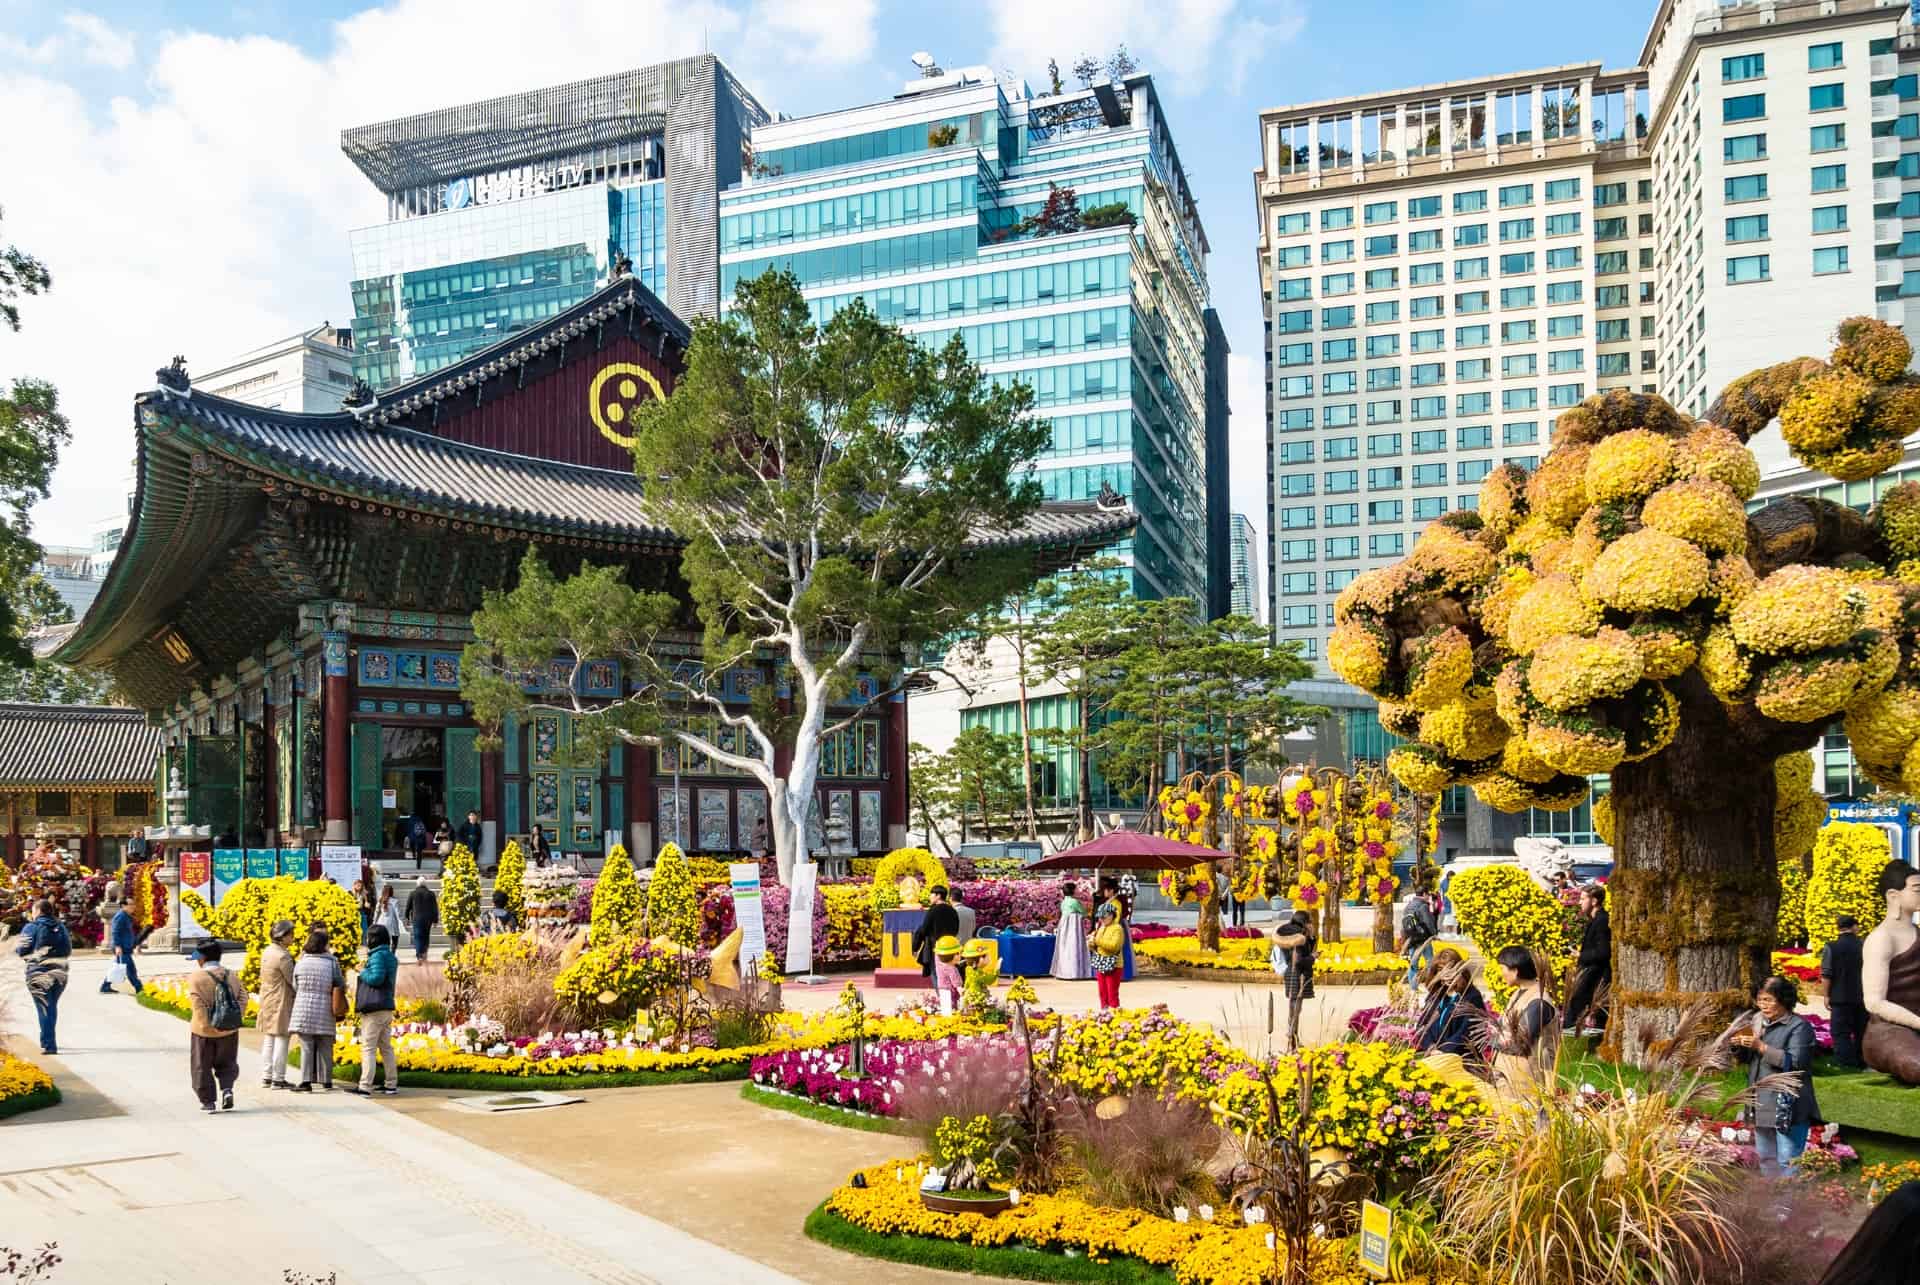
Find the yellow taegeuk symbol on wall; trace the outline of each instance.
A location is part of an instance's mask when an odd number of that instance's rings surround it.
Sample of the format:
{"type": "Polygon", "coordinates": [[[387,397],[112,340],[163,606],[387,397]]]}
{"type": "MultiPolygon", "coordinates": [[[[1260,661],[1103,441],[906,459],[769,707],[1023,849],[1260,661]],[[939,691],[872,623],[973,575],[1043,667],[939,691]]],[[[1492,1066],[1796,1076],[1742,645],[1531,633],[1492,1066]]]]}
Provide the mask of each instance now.
{"type": "Polygon", "coordinates": [[[609,364],[597,373],[590,387],[589,396],[591,419],[601,435],[617,445],[631,449],[635,438],[628,429],[644,396],[664,401],[666,396],[660,382],[652,372],[634,363],[618,362],[609,364]]]}

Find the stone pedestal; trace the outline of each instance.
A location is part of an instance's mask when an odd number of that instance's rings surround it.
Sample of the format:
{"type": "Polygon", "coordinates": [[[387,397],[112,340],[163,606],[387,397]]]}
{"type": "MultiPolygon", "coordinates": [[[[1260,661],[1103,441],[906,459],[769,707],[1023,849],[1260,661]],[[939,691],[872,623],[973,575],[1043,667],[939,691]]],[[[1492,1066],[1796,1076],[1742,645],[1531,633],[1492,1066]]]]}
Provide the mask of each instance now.
{"type": "Polygon", "coordinates": [[[146,944],[150,950],[168,952],[176,951],[180,946],[179,923],[180,918],[177,892],[179,881],[178,856],[173,852],[164,852],[160,869],[154,873],[167,900],[168,921],[149,935],[146,944]]]}
{"type": "Polygon", "coordinates": [[[930,985],[913,954],[912,937],[926,915],[924,908],[887,910],[882,912],[883,924],[881,938],[882,960],[880,968],[875,971],[874,984],[881,988],[923,988],[930,985]]]}

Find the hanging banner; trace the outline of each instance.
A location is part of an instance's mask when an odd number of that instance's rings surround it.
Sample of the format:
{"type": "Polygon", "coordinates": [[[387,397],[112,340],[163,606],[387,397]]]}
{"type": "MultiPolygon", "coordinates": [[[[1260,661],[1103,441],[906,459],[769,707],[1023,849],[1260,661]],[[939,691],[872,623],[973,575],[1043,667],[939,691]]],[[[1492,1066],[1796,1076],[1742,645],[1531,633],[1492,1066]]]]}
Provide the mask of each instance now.
{"type": "Polygon", "coordinates": [[[788,937],[785,971],[790,974],[809,974],[812,970],[812,954],[813,904],[816,881],[816,866],[812,860],[799,861],[793,866],[788,923],[788,937]]]}
{"type": "MultiPolygon", "coordinates": [[[[190,890],[207,899],[211,893],[212,871],[212,857],[210,853],[186,851],[179,855],[180,870],[179,885],[182,891],[190,890]]],[[[209,935],[207,929],[198,924],[187,905],[182,900],[178,905],[179,937],[184,938],[203,938],[209,935]]]]}
{"type": "Polygon", "coordinates": [[[320,849],[321,875],[341,887],[350,889],[355,882],[360,880],[362,871],[362,849],[356,845],[323,845],[320,849]]]}
{"type": "Polygon", "coordinates": [[[245,876],[246,856],[244,849],[215,849],[212,854],[212,882],[213,894],[208,900],[217,907],[228,890],[245,876]]]}
{"type": "Polygon", "coordinates": [[[279,872],[281,876],[300,881],[307,880],[309,872],[309,859],[308,850],[304,848],[281,848],[279,852],[279,872]]]}
{"type": "Polygon", "coordinates": [[[737,863],[729,865],[729,869],[736,923],[743,934],[738,956],[742,978],[755,976],[758,959],[766,953],[763,902],[759,867],[757,863],[737,863]]]}
{"type": "Polygon", "coordinates": [[[251,879],[272,879],[278,874],[276,849],[246,849],[246,878],[251,879]]]}

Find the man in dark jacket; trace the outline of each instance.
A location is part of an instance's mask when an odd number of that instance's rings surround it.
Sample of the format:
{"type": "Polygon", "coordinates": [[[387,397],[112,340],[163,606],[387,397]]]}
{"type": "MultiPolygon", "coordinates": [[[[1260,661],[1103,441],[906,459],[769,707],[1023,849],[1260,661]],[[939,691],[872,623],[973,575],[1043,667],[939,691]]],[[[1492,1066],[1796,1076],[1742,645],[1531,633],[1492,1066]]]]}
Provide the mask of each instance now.
{"type": "Polygon", "coordinates": [[[957,912],[948,902],[949,891],[946,886],[936,885],[929,890],[929,906],[920,925],[913,934],[912,943],[924,977],[931,978],[933,973],[935,944],[944,936],[958,936],[960,922],[957,912]]]}
{"type": "Polygon", "coordinates": [[[25,959],[27,988],[37,1012],[41,1050],[46,1055],[58,1055],[56,1028],[59,999],[68,983],[71,939],[67,929],[55,915],[52,901],[42,899],[35,903],[35,916],[21,931],[15,953],[25,959]]]}
{"type": "Polygon", "coordinates": [[[405,917],[411,932],[412,942],[417,964],[426,962],[431,931],[439,916],[439,904],[436,896],[429,886],[424,876],[419,876],[406,904],[405,917]]]}
{"type": "Polygon", "coordinates": [[[1604,1027],[1606,1015],[1604,1010],[1589,1011],[1601,989],[1611,982],[1611,936],[1604,885],[1594,884],[1582,890],[1580,906],[1586,920],[1576,964],[1576,978],[1565,1012],[1564,1029],[1567,1034],[1578,1034],[1584,1024],[1589,1027],[1604,1027]]]}
{"type": "MultiPolygon", "coordinates": [[[[114,910],[108,927],[108,944],[112,951],[115,962],[124,966],[127,980],[136,994],[142,992],[143,984],[138,974],[135,959],[135,950],[138,940],[138,933],[132,916],[124,904],[112,897],[107,907],[114,910]]],[[[104,993],[112,993],[113,987],[103,980],[100,990],[104,993]]]]}
{"type": "Polygon", "coordinates": [[[474,854],[477,862],[482,852],[483,832],[478,811],[470,809],[467,813],[465,821],[457,828],[456,841],[474,854]]]}
{"type": "Polygon", "coordinates": [[[1833,1047],[1833,1065],[1837,1068],[1862,1069],[1861,1040],[1867,1023],[1862,984],[1862,943],[1857,933],[1857,922],[1852,915],[1840,915],[1834,920],[1838,936],[1823,948],[1819,970],[1827,985],[1833,1047]]]}

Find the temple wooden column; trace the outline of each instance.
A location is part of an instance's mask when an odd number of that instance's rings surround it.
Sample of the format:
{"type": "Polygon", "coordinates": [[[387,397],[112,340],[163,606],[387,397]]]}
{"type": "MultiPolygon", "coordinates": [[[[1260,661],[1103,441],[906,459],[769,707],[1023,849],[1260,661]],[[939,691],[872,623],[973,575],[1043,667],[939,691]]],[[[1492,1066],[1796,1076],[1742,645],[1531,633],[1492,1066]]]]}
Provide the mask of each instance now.
{"type": "Polygon", "coordinates": [[[324,678],[323,682],[324,836],[327,842],[348,843],[352,835],[352,806],[347,635],[329,632],[323,635],[324,678]]]}
{"type": "Polygon", "coordinates": [[[907,704],[905,692],[896,692],[888,699],[885,726],[886,730],[883,757],[884,782],[882,811],[886,826],[886,837],[889,850],[905,846],[908,815],[908,733],[907,704]]]}
{"type": "Polygon", "coordinates": [[[83,842],[82,862],[97,871],[102,867],[97,816],[99,797],[90,793],[87,797],[88,829],[83,842]]]}
{"type": "Polygon", "coordinates": [[[650,747],[629,744],[626,748],[624,764],[627,796],[627,827],[629,834],[625,837],[636,860],[651,860],[660,847],[657,834],[657,797],[654,774],[655,750],[650,747]]]}

